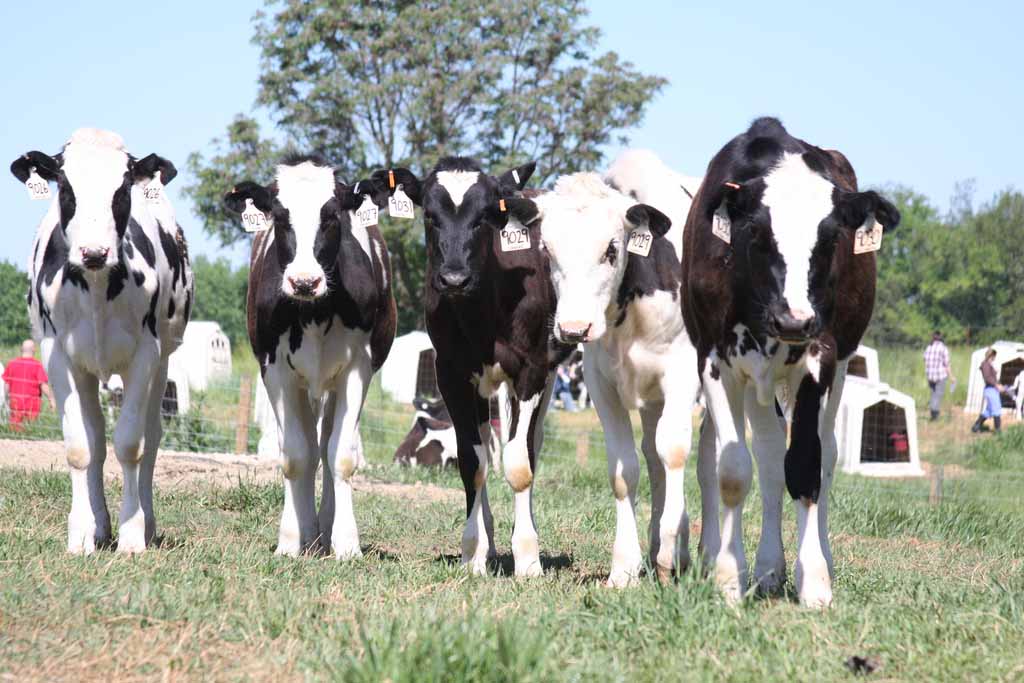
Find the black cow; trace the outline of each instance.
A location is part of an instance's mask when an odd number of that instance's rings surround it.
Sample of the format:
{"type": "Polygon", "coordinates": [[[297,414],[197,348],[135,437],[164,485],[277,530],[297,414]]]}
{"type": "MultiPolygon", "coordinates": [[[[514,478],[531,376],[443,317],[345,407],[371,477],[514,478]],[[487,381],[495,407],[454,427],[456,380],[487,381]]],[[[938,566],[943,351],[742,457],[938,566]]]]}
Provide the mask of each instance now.
{"type": "Polygon", "coordinates": [[[438,386],[456,428],[459,467],[466,494],[467,518],[462,540],[462,560],[475,573],[485,573],[487,560],[495,554],[492,520],[486,493],[487,452],[490,433],[488,399],[506,382],[513,402],[509,438],[502,457],[506,479],[515,492],[515,523],[511,541],[516,575],[541,575],[538,540],[532,513],[532,486],[542,442],[542,421],[548,406],[555,367],[572,349],[553,343],[549,323],[556,302],[540,243],[535,206],[517,197],[535,168],[532,162],[495,177],[485,174],[476,160],[449,156],[441,160],[423,181],[404,168],[376,172],[374,180],[404,192],[423,209],[428,260],[424,298],[427,330],[435,349],[438,386]]]}
{"type": "Polygon", "coordinates": [[[747,132],[734,138],[713,158],[690,212],[684,234],[681,304],[687,329],[696,347],[703,388],[717,438],[717,478],[714,462],[701,460],[699,477],[705,497],[720,497],[724,507],[721,537],[716,516],[704,519],[704,552],[716,557],[715,576],[728,597],[738,599],[746,588],[746,568],[741,536],[741,509],[751,482],[751,462],[745,440],[744,417],[750,421],[763,501],[763,526],[754,574],[763,589],[773,589],[784,583],[786,566],[781,542],[781,511],[784,486],[795,501],[799,539],[795,583],[802,604],[824,607],[831,603],[831,556],[827,535],[827,495],[837,454],[834,426],[848,363],[870,321],[875,295],[875,254],[883,230],[898,225],[898,210],[875,192],[859,192],[853,168],[840,152],[821,149],[789,135],[777,119],[757,119],[747,132]],[[789,448],[775,399],[777,388],[784,397],[792,428],[789,448]]]}
{"type": "Polygon", "coordinates": [[[361,189],[376,201],[385,201],[386,192],[365,182],[350,186],[336,181],[332,167],[316,157],[291,157],[277,167],[275,181],[266,187],[250,182],[239,183],[224,199],[229,209],[246,212],[248,203],[266,217],[269,229],[259,233],[253,242],[247,305],[249,336],[281,434],[286,493],[276,553],[295,556],[319,541],[340,559],[362,555],[353,513],[351,478],[358,462],[358,419],[370,380],[389,353],[396,327],[396,310],[391,288],[389,255],[377,226],[361,227],[353,214],[365,199],[361,189]],[[318,457],[324,463],[324,486],[318,521],[313,497],[318,457]],[[317,418],[322,406],[324,417],[318,443],[317,418]]]}

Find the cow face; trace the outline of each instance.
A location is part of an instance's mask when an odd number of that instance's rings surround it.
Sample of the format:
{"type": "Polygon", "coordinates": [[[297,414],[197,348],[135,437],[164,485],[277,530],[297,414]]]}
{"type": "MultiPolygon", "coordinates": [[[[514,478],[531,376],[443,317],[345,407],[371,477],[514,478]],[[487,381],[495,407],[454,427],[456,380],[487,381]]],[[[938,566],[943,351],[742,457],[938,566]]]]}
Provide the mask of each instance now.
{"type": "Polygon", "coordinates": [[[848,192],[841,190],[824,175],[819,151],[800,154],[784,153],[769,173],[746,184],[726,183],[724,199],[714,219],[728,224],[736,261],[734,271],[738,279],[747,281],[751,291],[741,315],[742,322],[753,329],[789,343],[802,343],[816,336],[830,316],[836,295],[835,261],[837,246],[852,250],[853,235],[862,225],[870,229],[876,221],[886,230],[898,225],[899,213],[893,205],[874,192],[848,192]]]}
{"type": "Polygon", "coordinates": [[[651,207],[639,204],[609,187],[595,173],[582,173],[559,178],[553,191],[537,198],[537,203],[541,213],[543,244],[550,261],[551,275],[558,301],[554,319],[554,337],[560,343],[579,343],[601,339],[607,328],[607,318],[616,301],[629,258],[649,258],[627,252],[627,243],[634,229],[648,227],[654,239],[664,236],[671,224],[667,217],[651,207]]]}
{"type": "Polygon", "coordinates": [[[36,151],[29,152],[15,160],[10,170],[23,183],[34,169],[44,180],[57,183],[60,224],[68,245],[68,262],[71,266],[89,272],[102,273],[118,262],[120,242],[128,226],[133,201],[146,202],[140,190],[158,175],[165,186],[177,175],[172,163],[154,153],[138,160],[128,154],[121,138],[115,133],[93,129],[80,129],[74,133],[59,155],[52,156],[36,151]],[[133,190],[137,185],[140,189],[133,198],[133,190]]]}
{"type": "Polygon", "coordinates": [[[463,157],[448,157],[441,160],[422,183],[406,169],[376,172],[372,178],[379,183],[388,183],[393,190],[399,184],[412,200],[423,209],[431,287],[444,296],[465,297],[474,295],[479,289],[492,248],[495,230],[506,226],[509,214],[502,211],[500,201],[510,198],[523,188],[535,169],[535,163],[529,163],[511,170],[498,177],[485,175],[476,161],[463,157]]]}
{"type": "MultiPolygon", "coordinates": [[[[342,232],[352,230],[351,213],[361,202],[361,196],[353,192],[354,188],[335,181],[334,169],[319,159],[303,157],[287,161],[277,167],[275,181],[267,187],[251,182],[238,183],[225,197],[225,204],[232,210],[240,213],[246,209],[247,200],[266,215],[272,226],[273,234],[267,249],[276,249],[277,261],[281,268],[281,291],[287,297],[302,301],[313,301],[327,294],[335,277],[342,232]]],[[[360,189],[376,197],[377,189],[368,185],[360,189]]]]}

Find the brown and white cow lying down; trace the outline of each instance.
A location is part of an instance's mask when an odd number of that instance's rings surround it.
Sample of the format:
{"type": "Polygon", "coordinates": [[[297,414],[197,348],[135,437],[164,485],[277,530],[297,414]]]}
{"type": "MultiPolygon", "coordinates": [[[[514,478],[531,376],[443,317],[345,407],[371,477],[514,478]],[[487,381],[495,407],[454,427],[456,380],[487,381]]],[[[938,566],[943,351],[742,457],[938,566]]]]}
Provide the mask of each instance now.
{"type": "Polygon", "coordinates": [[[870,321],[875,295],[876,264],[873,249],[883,230],[897,226],[899,211],[875,192],[858,192],[854,171],[842,153],[821,149],[789,135],[778,120],[763,117],[725,146],[712,160],[685,225],[681,304],[688,331],[697,348],[703,390],[716,435],[717,461],[698,462],[705,512],[702,534],[705,554],[715,557],[715,577],[729,599],[740,599],[748,583],[741,534],[742,505],[751,485],[752,467],[745,439],[744,416],[750,423],[763,503],[763,527],[753,572],[762,589],[774,589],[784,583],[786,570],[781,534],[783,488],[794,498],[798,525],[798,547],[795,571],[796,588],[802,604],[819,607],[831,604],[832,561],[827,532],[827,500],[837,454],[834,425],[849,360],[870,321]],[[789,447],[777,413],[775,397],[779,386],[790,399],[785,409],[791,432],[789,447]],[[723,508],[720,532],[717,526],[718,495],[723,508]]]}
{"type": "Polygon", "coordinates": [[[411,466],[446,467],[449,463],[457,459],[457,444],[454,426],[443,401],[439,399],[432,401],[418,396],[413,402],[416,410],[410,430],[396,450],[393,460],[396,464],[411,466]]]}
{"type": "Polygon", "coordinates": [[[402,190],[423,209],[427,250],[425,313],[427,330],[436,352],[437,384],[455,425],[459,468],[466,495],[467,518],[462,539],[462,560],[474,574],[486,573],[488,560],[495,555],[492,519],[486,491],[487,450],[490,439],[489,399],[507,384],[512,408],[508,442],[501,454],[505,478],[514,491],[515,519],[511,541],[517,577],[541,575],[538,538],[532,513],[532,489],[543,436],[542,423],[550,398],[555,368],[573,349],[554,345],[548,325],[555,301],[544,254],[539,249],[540,233],[531,216],[512,216],[512,206],[536,166],[532,162],[495,177],[483,172],[477,161],[463,157],[442,158],[423,181],[404,168],[375,172],[374,180],[402,190]]]}
{"type": "Polygon", "coordinates": [[[387,193],[365,181],[352,186],[336,181],[332,167],[316,157],[295,157],[277,166],[275,180],[268,187],[243,181],[224,198],[229,209],[248,212],[247,202],[265,215],[270,227],[253,240],[247,307],[249,336],[281,434],[281,446],[286,488],[276,553],[294,556],[321,543],[341,559],[362,555],[353,511],[351,477],[357,465],[358,419],[372,375],[386,359],[394,337],[396,316],[387,250],[377,226],[361,227],[353,214],[365,198],[360,186],[382,205],[387,193]],[[314,481],[319,459],[324,464],[323,491],[318,520],[314,497],[314,481]],[[316,421],[322,409],[324,417],[319,437],[316,421]]]}

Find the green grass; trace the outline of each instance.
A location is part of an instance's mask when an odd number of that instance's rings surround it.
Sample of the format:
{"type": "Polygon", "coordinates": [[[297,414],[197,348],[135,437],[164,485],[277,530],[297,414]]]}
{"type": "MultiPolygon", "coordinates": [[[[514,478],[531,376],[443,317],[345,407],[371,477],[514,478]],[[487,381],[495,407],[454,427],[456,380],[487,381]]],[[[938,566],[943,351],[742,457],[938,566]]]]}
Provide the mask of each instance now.
{"type": "MultiPolygon", "coordinates": [[[[65,525],[70,493],[66,474],[0,471],[0,672],[19,678],[118,679],[169,676],[223,679],[331,678],[348,681],[397,681],[845,680],[851,677],[842,663],[853,654],[879,657],[884,680],[1010,680],[1024,676],[1019,651],[1024,635],[1024,510],[1017,504],[988,504],[986,479],[948,481],[940,505],[929,504],[928,482],[881,482],[842,476],[833,495],[832,535],[837,564],[834,608],[824,613],[803,610],[788,597],[750,600],[737,610],[725,606],[712,585],[692,571],[671,587],[648,581],[622,592],[604,588],[615,517],[599,443],[582,467],[554,425],[538,477],[536,513],[546,574],[536,581],[510,578],[511,493],[498,476],[490,479],[499,555],[496,577],[466,577],[457,560],[463,505],[357,492],[356,511],[366,557],[349,563],[319,558],[292,560],[272,556],[282,499],[280,486],[240,482],[228,489],[202,484],[158,491],[156,504],[164,540],[159,548],[132,559],[104,551],[86,559],[64,555],[65,525]]],[[[368,449],[374,478],[459,487],[455,472],[429,473],[390,466],[388,449],[368,449]]],[[[756,545],[759,502],[755,491],[749,499],[744,529],[750,557],[756,545]]],[[[700,508],[691,459],[687,491],[691,515],[700,508]]],[[[795,532],[790,522],[785,531],[788,559],[794,559],[795,532]]],[[[649,506],[640,503],[641,524],[646,528],[649,506]]],[[[1024,476],[1019,464],[1002,477],[1024,476]]]]}

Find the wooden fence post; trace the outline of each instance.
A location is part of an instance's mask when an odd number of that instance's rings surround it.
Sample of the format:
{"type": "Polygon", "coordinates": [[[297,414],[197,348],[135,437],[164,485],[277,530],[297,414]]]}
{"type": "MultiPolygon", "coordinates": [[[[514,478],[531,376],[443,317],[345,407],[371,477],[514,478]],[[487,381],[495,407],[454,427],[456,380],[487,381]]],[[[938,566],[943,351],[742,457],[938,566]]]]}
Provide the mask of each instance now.
{"type": "Polygon", "coordinates": [[[584,434],[577,437],[576,450],[576,463],[581,466],[586,464],[589,452],[589,434],[584,434]]]}
{"type": "Polygon", "coordinates": [[[235,454],[247,454],[251,392],[251,378],[247,376],[242,376],[240,383],[240,388],[238,409],[236,423],[235,454]]]}
{"type": "Polygon", "coordinates": [[[937,505],[941,504],[943,492],[943,481],[944,473],[942,464],[938,464],[933,468],[929,501],[933,505],[937,505]]]}

